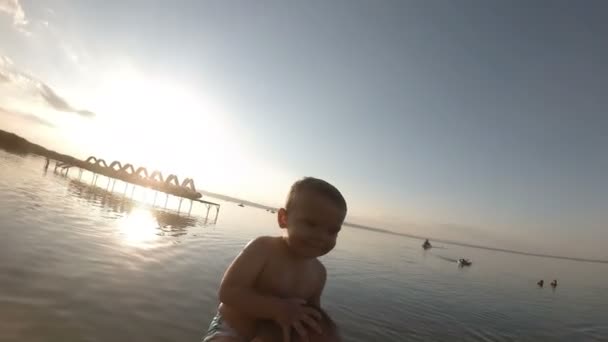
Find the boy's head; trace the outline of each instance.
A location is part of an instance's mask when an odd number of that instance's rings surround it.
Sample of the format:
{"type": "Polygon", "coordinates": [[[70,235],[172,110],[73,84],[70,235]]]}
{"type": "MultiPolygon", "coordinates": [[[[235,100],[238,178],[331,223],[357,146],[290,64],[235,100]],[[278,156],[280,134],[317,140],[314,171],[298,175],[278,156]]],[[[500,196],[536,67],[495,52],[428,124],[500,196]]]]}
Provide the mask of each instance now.
{"type": "Polygon", "coordinates": [[[334,248],[338,234],[344,221],[347,211],[346,201],[337,188],[323,180],[310,177],[306,177],[293,184],[289,193],[285,207],[279,210],[278,215],[279,226],[287,230],[287,240],[290,247],[300,255],[308,257],[316,257],[324,255],[334,248]]]}
{"type": "MultiPolygon", "coordinates": [[[[321,318],[318,322],[323,333],[319,334],[311,329],[307,329],[308,336],[310,342],[342,342],[337,326],[335,324],[325,311],[319,308],[315,308],[321,313],[321,318]]],[[[282,342],[282,332],[279,326],[275,323],[271,321],[264,321],[259,324],[255,337],[251,342],[282,342]]],[[[292,331],[291,341],[296,342],[301,342],[301,340],[295,331],[292,331]]]]}

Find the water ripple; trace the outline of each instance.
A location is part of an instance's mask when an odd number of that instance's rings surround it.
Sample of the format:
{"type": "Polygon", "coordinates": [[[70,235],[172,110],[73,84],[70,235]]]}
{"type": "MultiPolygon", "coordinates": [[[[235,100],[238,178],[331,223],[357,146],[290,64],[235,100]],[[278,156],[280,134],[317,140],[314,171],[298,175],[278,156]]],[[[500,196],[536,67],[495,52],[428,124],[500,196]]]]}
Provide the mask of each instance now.
{"type": "MultiPolygon", "coordinates": [[[[215,311],[217,288],[225,268],[248,240],[255,236],[279,233],[273,217],[261,211],[229,205],[223,207],[216,225],[199,216],[185,217],[170,211],[153,209],[76,180],[41,172],[42,161],[36,158],[13,156],[0,151],[0,336],[1,341],[198,341],[215,311]]],[[[608,310],[606,265],[590,264],[575,268],[552,259],[539,259],[456,246],[441,250],[422,251],[417,240],[360,230],[345,229],[335,250],[323,258],[328,270],[328,279],[323,304],[338,323],[347,341],[432,341],[455,340],[480,341],[599,341],[608,336],[605,314],[608,310]],[[549,288],[539,289],[535,284],[539,277],[560,279],[560,286],[554,291],[549,288]],[[459,269],[453,260],[464,255],[477,261],[470,269],[459,269]]]]}

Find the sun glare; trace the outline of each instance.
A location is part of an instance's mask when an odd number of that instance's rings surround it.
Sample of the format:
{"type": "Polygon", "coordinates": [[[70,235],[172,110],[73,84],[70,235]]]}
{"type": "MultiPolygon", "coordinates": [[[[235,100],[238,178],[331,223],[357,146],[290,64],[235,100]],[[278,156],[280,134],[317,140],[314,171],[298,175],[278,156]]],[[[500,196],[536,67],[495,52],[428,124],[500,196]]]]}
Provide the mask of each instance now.
{"type": "Polygon", "coordinates": [[[236,177],[241,176],[249,163],[243,144],[239,144],[238,135],[230,122],[225,110],[212,100],[180,83],[143,76],[132,69],[126,69],[109,78],[99,90],[99,114],[95,121],[87,131],[79,133],[95,146],[93,153],[102,154],[105,158],[144,166],[149,169],[158,169],[163,172],[174,173],[181,177],[193,177],[200,176],[225,183],[236,177]]]}
{"type": "Polygon", "coordinates": [[[159,239],[158,232],[158,223],[154,216],[149,211],[142,208],[137,208],[117,222],[119,234],[122,242],[127,245],[142,248],[151,248],[156,247],[154,243],[159,239]]]}
{"type": "Polygon", "coordinates": [[[166,176],[176,174],[181,182],[185,177],[194,178],[197,188],[247,197],[255,189],[252,180],[278,176],[280,171],[275,168],[269,169],[269,165],[250,142],[244,139],[228,108],[220,98],[215,98],[199,86],[194,86],[165,77],[141,72],[130,66],[108,68],[100,81],[83,96],[96,114],[92,121],[82,118],[72,119],[61,123],[62,134],[82,158],[91,155],[103,158],[109,163],[118,159],[123,165],[130,162],[135,168],[145,166],[149,171],[158,170],[166,176]]]}

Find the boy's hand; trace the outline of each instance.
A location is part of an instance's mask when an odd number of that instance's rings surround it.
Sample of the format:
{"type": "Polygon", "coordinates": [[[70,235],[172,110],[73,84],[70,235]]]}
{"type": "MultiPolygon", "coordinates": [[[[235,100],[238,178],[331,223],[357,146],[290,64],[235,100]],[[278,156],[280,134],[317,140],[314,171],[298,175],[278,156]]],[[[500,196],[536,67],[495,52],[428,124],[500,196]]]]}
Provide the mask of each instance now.
{"type": "Polygon", "coordinates": [[[306,302],[305,300],[295,298],[293,299],[283,300],[277,312],[275,320],[281,327],[283,334],[283,342],[291,342],[291,328],[295,329],[301,340],[307,342],[308,340],[308,335],[306,331],[306,326],[316,331],[317,333],[322,334],[322,329],[318,322],[321,318],[321,314],[313,308],[305,306],[306,302]]]}

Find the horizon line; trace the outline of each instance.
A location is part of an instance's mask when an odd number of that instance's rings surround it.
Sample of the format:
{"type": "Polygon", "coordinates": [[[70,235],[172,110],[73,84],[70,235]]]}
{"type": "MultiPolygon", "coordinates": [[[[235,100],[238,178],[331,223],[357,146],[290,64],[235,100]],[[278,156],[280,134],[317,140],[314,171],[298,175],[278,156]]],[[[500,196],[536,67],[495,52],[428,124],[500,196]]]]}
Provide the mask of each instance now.
{"type": "MultiPolygon", "coordinates": [[[[597,259],[577,257],[531,252],[488,246],[473,244],[464,242],[445,239],[440,238],[424,237],[418,235],[394,231],[388,229],[347,222],[345,221],[343,224],[350,227],[398,236],[422,240],[429,238],[442,243],[466,247],[513,254],[530,256],[565,260],[581,262],[608,264],[608,259],[597,259]]],[[[261,209],[271,209],[278,210],[278,208],[273,206],[269,206],[259,203],[227,195],[207,191],[200,189],[199,191],[207,196],[216,198],[221,200],[239,203],[246,203],[249,205],[255,206],[261,209]]],[[[0,129],[0,132],[11,134],[23,140],[27,143],[43,149],[46,153],[50,152],[60,154],[59,152],[49,150],[45,147],[28,140],[15,133],[0,129]]],[[[25,153],[32,153],[36,155],[47,157],[46,155],[42,155],[41,151],[28,151],[25,153]]],[[[69,157],[77,159],[77,158],[68,155],[69,157]]],[[[11,151],[6,152],[11,153],[11,151]]]]}
{"type": "Polygon", "coordinates": [[[577,257],[540,253],[529,252],[525,251],[488,246],[473,244],[464,242],[445,239],[440,238],[424,237],[418,235],[393,231],[388,229],[369,226],[353,223],[345,222],[344,225],[354,228],[364,230],[404,237],[421,240],[428,239],[447,244],[492,251],[521,255],[545,258],[557,259],[581,262],[608,264],[608,260],[577,257]]]}

